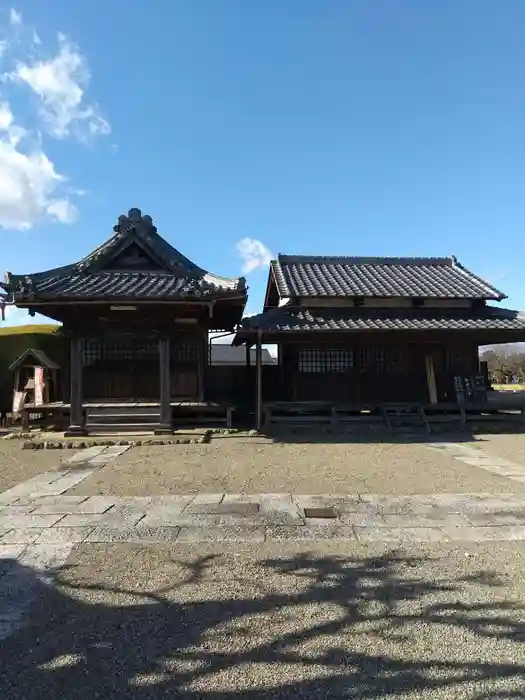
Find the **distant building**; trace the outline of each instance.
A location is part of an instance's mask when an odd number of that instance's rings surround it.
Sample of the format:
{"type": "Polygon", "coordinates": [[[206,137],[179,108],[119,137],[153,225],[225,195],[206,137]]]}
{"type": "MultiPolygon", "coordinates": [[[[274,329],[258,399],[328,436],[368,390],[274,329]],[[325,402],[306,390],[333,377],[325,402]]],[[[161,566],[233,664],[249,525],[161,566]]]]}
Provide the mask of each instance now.
{"type": "MultiPolygon", "coordinates": [[[[246,365],[246,353],[244,347],[235,347],[224,344],[214,343],[212,342],[209,347],[210,356],[209,363],[214,366],[221,365],[246,365]]],[[[277,360],[270,353],[268,349],[262,348],[262,365],[273,365],[277,364],[277,360]]],[[[256,353],[255,348],[250,348],[250,364],[255,366],[256,360],[256,353]]]]}

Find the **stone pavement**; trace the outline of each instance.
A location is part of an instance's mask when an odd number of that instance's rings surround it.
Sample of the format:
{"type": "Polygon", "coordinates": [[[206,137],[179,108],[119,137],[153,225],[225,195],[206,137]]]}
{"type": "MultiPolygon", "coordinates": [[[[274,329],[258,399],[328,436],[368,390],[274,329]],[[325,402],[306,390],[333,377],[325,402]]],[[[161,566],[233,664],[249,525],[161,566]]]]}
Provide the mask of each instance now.
{"type": "MultiPolygon", "coordinates": [[[[46,572],[64,564],[76,543],[111,543],[236,542],[342,540],[400,546],[418,543],[505,541],[525,540],[525,497],[484,494],[444,494],[398,497],[386,495],[354,494],[303,495],[297,494],[206,494],[123,498],[107,496],[71,496],[66,492],[126,450],[129,446],[90,447],[74,455],[62,469],[43,473],[0,494],[0,640],[14,629],[31,599],[31,583],[19,580],[21,568],[9,565],[17,561],[36,572],[38,580],[45,580],[46,572]]],[[[486,455],[478,449],[453,443],[427,443],[429,449],[447,450],[454,458],[520,482],[525,482],[525,467],[508,461],[486,455]]]]}
{"type": "MultiPolygon", "coordinates": [[[[394,543],[505,540],[525,540],[525,498],[511,495],[471,494],[443,494],[399,497],[386,495],[354,494],[303,495],[297,494],[205,494],[123,498],[107,496],[71,496],[66,492],[130,447],[118,446],[87,448],[74,455],[62,470],[46,472],[0,494],[0,553],[12,553],[29,545],[50,545],[86,542],[108,543],[117,542],[232,541],[346,539],[394,543]]],[[[480,450],[458,443],[426,443],[429,449],[445,450],[455,458],[514,480],[525,482],[525,467],[484,453],[480,450]]]]}
{"type": "Polygon", "coordinates": [[[449,442],[429,442],[424,445],[431,449],[443,451],[450,457],[476,467],[519,483],[525,483],[525,465],[520,464],[501,458],[486,454],[480,449],[475,448],[457,443],[449,442]]]}

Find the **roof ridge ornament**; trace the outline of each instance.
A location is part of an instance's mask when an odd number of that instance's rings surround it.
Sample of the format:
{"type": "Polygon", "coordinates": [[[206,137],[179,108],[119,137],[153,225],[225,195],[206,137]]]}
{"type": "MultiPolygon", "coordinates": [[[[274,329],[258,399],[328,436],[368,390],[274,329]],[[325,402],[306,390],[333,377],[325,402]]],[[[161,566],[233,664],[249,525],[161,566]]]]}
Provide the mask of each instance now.
{"type": "Polygon", "coordinates": [[[117,224],[113,228],[116,237],[122,236],[136,232],[141,232],[147,235],[151,235],[157,233],[157,229],[154,225],[151,215],[143,215],[140,209],[136,208],[131,208],[126,215],[122,214],[118,218],[117,224]]]}

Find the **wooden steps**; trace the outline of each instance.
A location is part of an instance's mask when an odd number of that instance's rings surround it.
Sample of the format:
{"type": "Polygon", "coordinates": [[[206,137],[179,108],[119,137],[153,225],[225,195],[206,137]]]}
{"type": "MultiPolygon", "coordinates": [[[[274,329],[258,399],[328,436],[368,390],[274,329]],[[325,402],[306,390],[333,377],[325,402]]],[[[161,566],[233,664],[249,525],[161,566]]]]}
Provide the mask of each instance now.
{"type": "Polygon", "coordinates": [[[424,409],[421,405],[391,405],[381,407],[384,421],[388,429],[392,432],[406,430],[432,432],[431,427],[424,409]]]}
{"type": "Polygon", "coordinates": [[[160,407],[156,406],[114,406],[86,407],[86,428],[89,434],[109,434],[154,432],[160,426],[160,407]]]}

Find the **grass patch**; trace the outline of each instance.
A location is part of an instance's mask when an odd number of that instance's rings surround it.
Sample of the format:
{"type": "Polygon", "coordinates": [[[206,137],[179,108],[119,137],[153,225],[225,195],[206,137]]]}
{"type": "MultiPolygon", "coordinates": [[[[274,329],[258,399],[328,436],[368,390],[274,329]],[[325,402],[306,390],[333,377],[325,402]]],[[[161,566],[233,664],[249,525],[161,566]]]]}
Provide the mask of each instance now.
{"type": "Polygon", "coordinates": [[[497,391],[525,391],[525,384],[495,384],[491,387],[497,391]]]}
{"type": "Polygon", "coordinates": [[[62,326],[51,324],[31,324],[33,325],[0,327],[0,336],[7,336],[27,334],[53,334],[62,326]]]}

